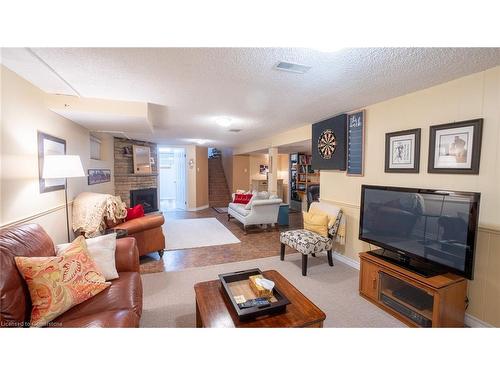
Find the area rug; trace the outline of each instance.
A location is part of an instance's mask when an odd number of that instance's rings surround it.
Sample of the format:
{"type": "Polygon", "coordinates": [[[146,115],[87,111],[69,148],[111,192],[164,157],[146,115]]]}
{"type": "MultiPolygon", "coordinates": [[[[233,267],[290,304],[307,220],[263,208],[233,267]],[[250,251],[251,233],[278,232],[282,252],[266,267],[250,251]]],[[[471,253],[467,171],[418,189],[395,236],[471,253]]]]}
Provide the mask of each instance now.
{"type": "Polygon", "coordinates": [[[301,259],[300,254],[286,255],[285,261],[280,261],[278,257],[263,258],[252,260],[184,270],[175,272],[166,272],[142,275],[144,297],[143,304],[143,314],[140,323],[142,327],[195,327],[195,297],[193,285],[198,282],[217,279],[219,274],[258,267],[262,270],[275,269],[284,276],[299,290],[326,313],[325,327],[400,327],[404,326],[401,322],[359,296],[358,291],[358,283],[359,271],[335,260],[335,267],[329,267],[325,255],[319,255],[315,258],[310,257],[309,261],[308,274],[305,278],[301,274],[301,259]]]}
{"type": "Polygon", "coordinates": [[[221,213],[228,213],[228,207],[212,207],[216,212],[221,213]]]}
{"type": "Polygon", "coordinates": [[[240,243],[241,241],[236,237],[222,224],[215,218],[199,218],[197,219],[189,219],[167,220],[163,226],[163,228],[166,238],[166,250],[172,250],[196,248],[201,247],[240,243]]]}

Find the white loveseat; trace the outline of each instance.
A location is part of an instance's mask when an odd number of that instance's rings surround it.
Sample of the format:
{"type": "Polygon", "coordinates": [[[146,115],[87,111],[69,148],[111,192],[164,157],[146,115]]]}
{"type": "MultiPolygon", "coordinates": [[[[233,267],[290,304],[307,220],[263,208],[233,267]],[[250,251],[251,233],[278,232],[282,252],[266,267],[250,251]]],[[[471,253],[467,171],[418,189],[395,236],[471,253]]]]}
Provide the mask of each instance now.
{"type": "Polygon", "coordinates": [[[229,203],[228,208],[228,221],[233,217],[242,223],[246,233],[246,227],[250,225],[260,225],[269,224],[273,225],[277,223],[278,219],[279,207],[283,200],[276,198],[263,198],[255,197],[248,205],[235,203],[229,203]]]}

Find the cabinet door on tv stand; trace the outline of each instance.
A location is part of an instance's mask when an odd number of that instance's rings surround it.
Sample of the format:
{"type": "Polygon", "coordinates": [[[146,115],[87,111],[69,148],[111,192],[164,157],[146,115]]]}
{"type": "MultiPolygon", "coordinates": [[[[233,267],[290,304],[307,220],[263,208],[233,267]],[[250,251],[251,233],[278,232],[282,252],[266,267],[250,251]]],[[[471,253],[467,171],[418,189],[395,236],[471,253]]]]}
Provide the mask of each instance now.
{"type": "Polygon", "coordinates": [[[360,270],[361,274],[360,281],[360,292],[367,297],[374,300],[378,300],[379,274],[380,268],[376,265],[370,262],[362,261],[360,270]]]}

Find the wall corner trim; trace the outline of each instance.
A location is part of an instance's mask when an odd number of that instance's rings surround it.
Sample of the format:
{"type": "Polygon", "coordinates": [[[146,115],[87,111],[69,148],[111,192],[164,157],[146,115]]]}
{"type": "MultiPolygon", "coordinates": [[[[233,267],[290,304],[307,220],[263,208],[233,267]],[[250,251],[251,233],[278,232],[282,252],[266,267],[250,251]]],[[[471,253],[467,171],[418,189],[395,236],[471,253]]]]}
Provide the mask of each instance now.
{"type": "Polygon", "coordinates": [[[465,315],[465,324],[467,327],[474,328],[494,328],[494,326],[477,318],[467,313],[465,315]]]}
{"type": "Polygon", "coordinates": [[[333,253],[333,257],[337,260],[349,266],[358,270],[360,270],[360,262],[355,260],[340,253],[334,251],[333,253]]]}

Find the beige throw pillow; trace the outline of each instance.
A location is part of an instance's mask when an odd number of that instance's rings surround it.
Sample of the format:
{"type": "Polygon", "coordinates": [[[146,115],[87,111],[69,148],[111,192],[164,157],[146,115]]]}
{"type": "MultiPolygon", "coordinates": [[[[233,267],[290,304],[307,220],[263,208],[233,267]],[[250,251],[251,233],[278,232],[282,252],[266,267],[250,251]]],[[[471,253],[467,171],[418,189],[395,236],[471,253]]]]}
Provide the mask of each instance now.
{"type": "MultiPolygon", "coordinates": [[[[88,251],[94,262],[105,278],[106,281],[115,279],[119,277],[116,267],[115,259],[116,243],[116,233],[112,233],[110,234],[88,239],[85,240],[88,251]]],[[[71,244],[69,243],[56,245],[56,255],[61,256],[66,252],[71,244]]]]}

